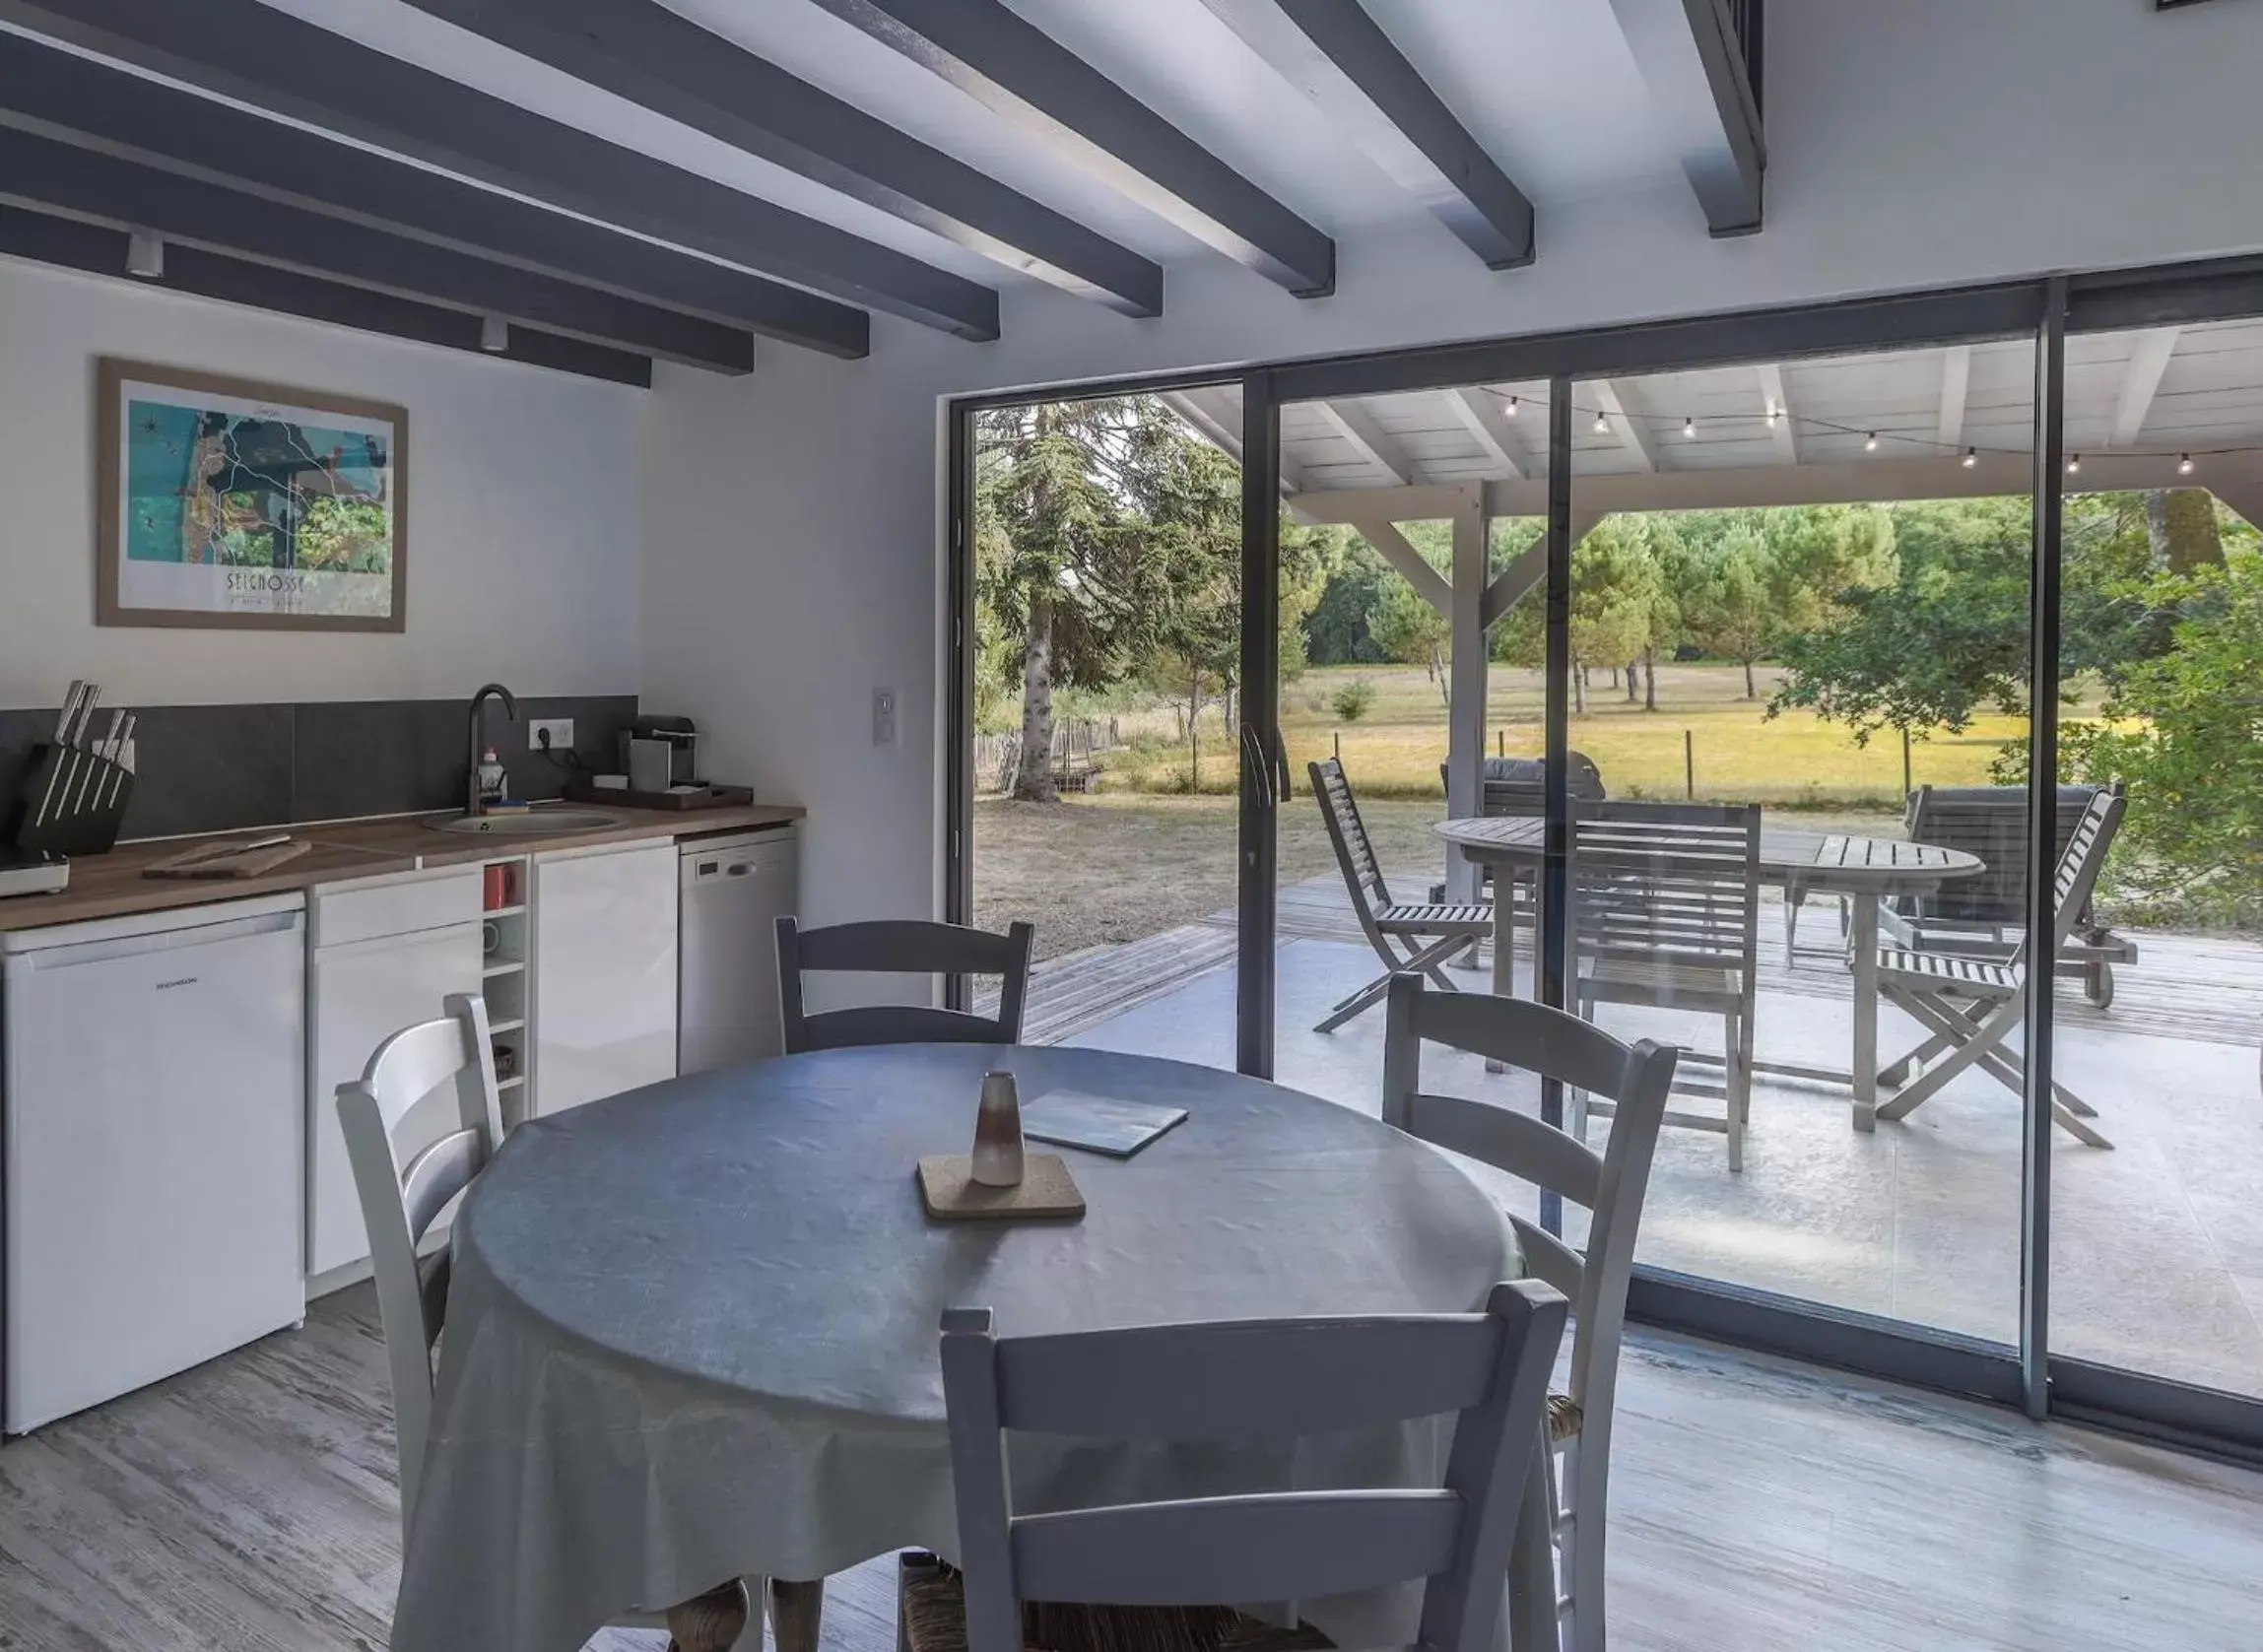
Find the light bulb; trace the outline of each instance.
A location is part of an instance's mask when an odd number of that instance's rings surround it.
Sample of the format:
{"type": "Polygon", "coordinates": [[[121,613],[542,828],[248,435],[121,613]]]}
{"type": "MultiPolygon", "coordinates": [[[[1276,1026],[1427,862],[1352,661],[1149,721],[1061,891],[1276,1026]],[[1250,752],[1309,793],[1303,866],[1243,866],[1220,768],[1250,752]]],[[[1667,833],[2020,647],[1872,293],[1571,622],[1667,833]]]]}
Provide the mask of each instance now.
{"type": "Polygon", "coordinates": [[[1875,431],[1866,433],[1865,451],[1874,452],[1878,449],[1879,439],[1875,431]]]}
{"type": "Polygon", "coordinates": [[[2177,467],[2177,474],[2187,476],[2193,474],[2196,468],[2192,457],[2187,453],[2180,456],[2177,467]]]}
{"type": "Polygon", "coordinates": [[[1519,408],[1519,398],[1511,393],[1506,399],[1504,410],[1505,415],[1512,418],[1517,416],[1519,408]]]}
{"type": "Polygon", "coordinates": [[[1609,421],[1605,413],[1598,411],[1595,417],[1592,428],[1596,434],[1609,434],[1611,430],[1609,421]]]}
{"type": "Polygon", "coordinates": [[[1685,439],[1694,439],[1698,433],[1693,418],[1686,418],[1682,432],[1685,439]]]}
{"type": "Polygon", "coordinates": [[[1977,463],[1976,448],[1967,447],[1962,461],[1963,468],[1970,469],[1975,467],[1977,463]]]}
{"type": "Polygon", "coordinates": [[[2081,469],[2081,457],[2079,453],[2070,455],[2065,466],[2066,473],[2070,475],[2079,474],[2081,469]]]}
{"type": "Polygon", "coordinates": [[[1779,415],[1778,408],[1771,399],[1766,406],[1766,424],[1771,429],[1776,425],[1779,415]]]}

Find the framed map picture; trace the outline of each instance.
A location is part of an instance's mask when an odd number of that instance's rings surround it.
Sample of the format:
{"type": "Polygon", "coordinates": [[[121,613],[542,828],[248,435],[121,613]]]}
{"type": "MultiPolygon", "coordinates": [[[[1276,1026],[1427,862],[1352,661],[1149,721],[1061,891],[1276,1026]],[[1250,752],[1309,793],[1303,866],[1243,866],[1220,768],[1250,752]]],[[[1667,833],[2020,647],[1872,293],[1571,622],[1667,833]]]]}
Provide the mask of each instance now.
{"type": "Polygon", "coordinates": [[[407,413],[395,405],[105,358],[99,361],[98,623],[101,625],[400,631],[405,626],[407,413]]]}

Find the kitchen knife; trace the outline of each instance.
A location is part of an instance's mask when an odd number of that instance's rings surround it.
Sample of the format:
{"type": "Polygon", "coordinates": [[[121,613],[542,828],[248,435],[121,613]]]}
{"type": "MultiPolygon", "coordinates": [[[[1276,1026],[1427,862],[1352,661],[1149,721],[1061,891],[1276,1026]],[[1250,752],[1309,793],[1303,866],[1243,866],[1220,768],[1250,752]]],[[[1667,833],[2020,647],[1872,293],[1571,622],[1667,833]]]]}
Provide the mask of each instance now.
{"type": "Polygon", "coordinates": [[[64,697],[52,743],[53,751],[46,777],[33,822],[34,827],[45,824],[66,765],[65,757],[68,740],[87,684],[82,680],[73,680],[64,697]]]}
{"type": "Polygon", "coordinates": [[[124,714],[122,725],[114,740],[106,789],[100,807],[105,811],[116,804],[134,770],[130,749],[139,714],[129,711],[124,714]]]}
{"type": "Polygon", "coordinates": [[[90,681],[81,698],[78,716],[65,742],[68,766],[65,772],[56,807],[58,822],[78,813],[87,776],[92,771],[93,758],[85,747],[86,733],[100,698],[100,686],[90,681]]]}

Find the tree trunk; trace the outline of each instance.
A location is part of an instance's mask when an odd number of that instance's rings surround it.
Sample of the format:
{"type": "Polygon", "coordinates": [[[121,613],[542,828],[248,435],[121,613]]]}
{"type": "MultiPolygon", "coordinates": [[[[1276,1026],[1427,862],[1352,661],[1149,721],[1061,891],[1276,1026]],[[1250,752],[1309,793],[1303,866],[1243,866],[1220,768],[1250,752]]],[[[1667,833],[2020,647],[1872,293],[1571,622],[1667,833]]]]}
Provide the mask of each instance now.
{"type": "Polygon", "coordinates": [[[1612,666],[1610,673],[1610,687],[1615,690],[1619,687],[1618,671],[1616,666],[1612,666]]]}
{"type": "Polygon", "coordinates": [[[1441,695],[1441,702],[1450,709],[1450,681],[1442,648],[1434,642],[1430,647],[1430,670],[1441,695]]]}
{"type": "Polygon", "coordinates": [[[2201,565],[2223,562],[2223,553],[2213,495],[2204,489],[2154,490],[2147,495],[2147,520],[2152,562],[2155,568],[2184,575],[2201,565]]]}
{"type": "Polygon", "coordinates": [[[1054,724],[1051,645],[1052,608],[1049,596],[1032,592],[1025,634],[1025,701],[1021,748],[1012,794],[1018,800],[1050,803],[1057,799],[1051,762],[1054,724]]]}
{"type": "Polygon", "coordinates": [[[1625,678],[1626,698],[1631,704],[1639,698],[1638,680],[1638,660],[1631,660],[1626,667],[1625,678]]]}
{"type": "Polygon", "coordinates": [[[1652,646],[1645,646],[1642,657],[1644,669],[1644,711],[1654,712],[1657,708],[1654,650],[1652,646]]]}
{"type": "Polygon", "coordinates": [[[1742,661],[1745,681],[1745,699],[1750,700],[1757,699],[1757,689],[1754,660],[1749,657],[1742,661]]]}
{"type": "Polygon", "coordinates": [[[1587,709],[1586,675],[1584,667],[1574,661],[1570,674],[1574,699],[1573,710],[1575,715],[1584,715],[1587,709]]]}
{"type": "Polygon", "coordinates": [[[1189,793],[1199,793],[1201,784],[1199,719],[1204,699],[1199,672],[1190,672],[1190,697],[1187,725],[1190,760],[1189,793]]]}

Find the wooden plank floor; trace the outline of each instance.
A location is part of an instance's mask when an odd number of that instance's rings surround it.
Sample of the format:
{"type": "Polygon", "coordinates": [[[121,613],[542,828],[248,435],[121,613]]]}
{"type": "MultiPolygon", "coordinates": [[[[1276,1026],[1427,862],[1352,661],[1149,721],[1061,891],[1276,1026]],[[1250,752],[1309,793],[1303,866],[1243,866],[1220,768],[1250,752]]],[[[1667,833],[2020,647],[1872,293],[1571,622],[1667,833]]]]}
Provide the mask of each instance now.
{"type": "MultiPolygon", "coordinates": [[[[1663,1338],[1631,1345],[1622,1394],[1611,1575],[1614,1647],[1623,1652],[1749,1652],[1755,1648],[1883,1652],[1987,1647],[2012,1652],[2253,1652],[2263,1641],[2254,1581],[2263,1575],[2263,1477],[1989,1411],[1663,1338]]],[[[394,1474],[373,1302],[365,1287],[316,1304],[306,1326],[0,1449],[0,1648],[41,1652],[382,1652],[397,1562],[394,1474]]],[[[830,1581],[825,1652],[892,1652],[892,1579],[883,1559],[830,1581]]],[[[608,1652],[651,1652],[661,1637],[614,1632],[593,1643],[608,1652]]]]}

